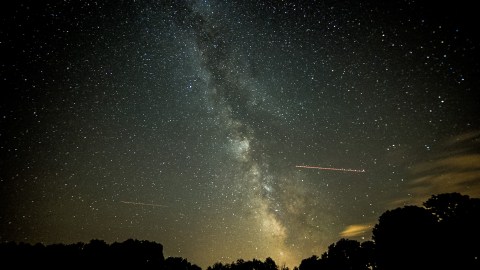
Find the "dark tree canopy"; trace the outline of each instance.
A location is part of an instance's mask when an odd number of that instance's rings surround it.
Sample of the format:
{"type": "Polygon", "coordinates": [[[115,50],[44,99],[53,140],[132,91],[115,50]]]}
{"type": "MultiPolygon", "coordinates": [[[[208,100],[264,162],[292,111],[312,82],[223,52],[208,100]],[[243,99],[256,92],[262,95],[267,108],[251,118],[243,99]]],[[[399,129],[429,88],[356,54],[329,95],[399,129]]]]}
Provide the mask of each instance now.
{"type": "Polygon", "coordinates": [[[0,259],[3,265],[9,265],[16,269],[31,269],[35,268],[44,269],[97,269],[101,268],[108,269],[163,269],[164,265],[163,249],[163,245],[153,242],[129,239],[122,243],[114,243],[110,245],[102,240],[95,239],[86,244],[80,243],[67,245],[61,244],[54,244],[45,246],[41,244],[32,245],[23,243],[18,244],[11,242],[0,244],[0,259]]]}
{"type": "Polygon", "coordinates": [[[193,265],[185,259],[180,257],[170,257],[165,260],[164,268],[162,269],[169,270],[200,270],[202,269],[198,266],[194,264],[193,265]]]}
{"type": "Polygon", "coordinates": [[[480,216],[480,199],[472,199],[468,196],[457,193],[448,193],[433,196],[424,203],[425,208],[414,206],[407,206],[386,212],[380,216],[379,222],[373,229],[373,238],[375,242],[377,269],[441,269],[445,267],[453,269],[480,269],[480,234],[478,230],[480,226],[479,220],[480,216]]]}
{"type": "Polygon", "coordinates": [[[480,199],[476,198],[471,198],[466,195],[462,195],[458,193],[443,194],[435,195],[425,202],[424,205],[437,219],[438,223],[436,227],[437,237],[437,246],[439,262],[443,266],[448,266],[449,268],[464,269],[480,269],[480,235],[479,231],[480,225],[480,199]]]}
{"type": "Polygon", "coordinates": [[[433,215],[437,217],[439,222],[457,222],[455,223],[470,221],[475,222],[476,219],[477,223],[479,219],[474,217],[477,215],[477,218],[480,210],[480,199],[476,198],[471,198],[467,195],[462,195],[459,193],[448,193],[444,194],[434,195],[423,204],[433,215]]]}
{"type": "Polygon", "coordinates": [[[207,270],[277,270],[279,269],[274,260],[270,258],[265,258],[267,259],[263,262],[259,260],[255,259],[254,259],[250,261],[245,261],[242,259],[237,260],[237,261],[230,264],[215,263],[214,265],[207,268],[207,270]]]}
{"type": "Polygon", "coordinates": [[[372,242],[364,242],[367,244],[362,244],[356,240],[340,239],[339,241],[329,246],[327,251],[319,259],[317,256],[313,256],[307,259],[303,259],[298,270],[307,270],[322,269],[328,270],[339,269],[362,270],[367,270],[374,265],[372,253],[373,253],[373,249],[372,242]]]}
{"type": "Polygon", "coordinates": [[[302,260],[299,267],[299,270],[305,270],[318,269],[320,266],[319,259],[316,255],[312,255],[314,256],[302,260]]]}
{"type": "Polygon", "coordinates": [[[266,258],[264,262],[260,261],[261,260],[254,259],[250,261],[245,261],[242,259],[237,260],[236,262],[232,262],[231,264],[223,264],[218,262],[213,265],[208,267],[207,270],[278,270],[278,266],[277,265],[273,259],[269,257],[270,258],[266,258]]]}
{"type": "Polygon", "coordinates": [[[354,240],[342,239],[328,247],[327,251],[320,258],[315,256],[302,260],[298,270],[362,269],[394,270],[399,269],[480,269],[480,212],[480,199],[473,199],[468,196],[457,193],[448,193],[433,196],[424,203],[424,207],[414,206],[407,206],[387,211],[380,216],[378,222],[373,229],[372,241],[360,243],[354,240]]]}
{"type": "MultiPolygon", "coordinates": [[[[302,260],[297,270],[360,270],[375,269],[379,270],[414,269],[450,269],[475,270],[480,269],[480,199],[474,198],[456,193],[434,195],[424,203],[424,207],[414,206],[406,206],[387,211],[381,215],[372,232],[372,241],[359,242],[355,240],[342,239],[330,245],[325,253],[302,260]]],[[[0,261],[5,265],[20,269],[44,268],[49,269],[149,269],[172,270],[202,270],[199,266],[195,265],[180,257],[163,258],[163,245],[153,242],[129,239],[121,243],[107,244],[104,240],[93,239],[89,243],[61,244],[44,245],[8,242],[0,243],[0,261]]],[[[285,267],[278,267],[273,259],[267,258],[263,262],[256,259],[248,261],[241,259],[229,264],[216,263],[206,269],[211,270],[289,270],[285,267]]]]}
{"type": "Polygon", "coordinates": [[[432,267],[431,265],[422,265],[426,262],[433,261],[432,248],[436,246],[433,242],[436,234],[434,230],[436,222],[435,218],[430,212],[423,208],[415,206],[408,206],[385,212],[379,219],[379,223],[373,228],[373,240],[375,241],[377,253],[377,263],[380,269],[411,269],[416,265],[420,265],[421,268],[428,269],[432,267]]]}

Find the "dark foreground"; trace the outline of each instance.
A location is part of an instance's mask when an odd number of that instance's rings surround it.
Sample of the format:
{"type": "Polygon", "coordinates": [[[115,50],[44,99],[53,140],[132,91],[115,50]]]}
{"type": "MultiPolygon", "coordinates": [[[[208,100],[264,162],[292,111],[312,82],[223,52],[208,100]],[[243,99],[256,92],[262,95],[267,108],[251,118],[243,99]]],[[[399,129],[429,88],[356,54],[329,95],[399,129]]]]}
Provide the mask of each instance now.
{"type": "MultiPolygon", "coordinates": [[[[421,206],[407,206],[382,213],[372,232],[372,240],[361,243],[354,240],[342,239],[331,245],[321,257],[313,256],[303,260],[297,269],[302,270],[321,270],[346,269],[357,270],[377,269],[381,270],[398,269],[480,269],[480,199],[456,193],[448,193],[433,196],[421,206]]],[[[164,258],[162,245],[154,242],[129,239],[121,243],[108,244],[104,241],[95,239],[87,243],[45,245],[8,242],[0,243],[0,268],[5,269],[65,269],[153,269],[176,270],[201,270],[201,268],[183,258],[175,257],[164,258]]],[[[241,259],[229,264],[216,263],[206,269],[211,270],[286,270],[286,267],[279,267],[270,257],[263,261],[257,260],[245,261],[241,259]]]]}

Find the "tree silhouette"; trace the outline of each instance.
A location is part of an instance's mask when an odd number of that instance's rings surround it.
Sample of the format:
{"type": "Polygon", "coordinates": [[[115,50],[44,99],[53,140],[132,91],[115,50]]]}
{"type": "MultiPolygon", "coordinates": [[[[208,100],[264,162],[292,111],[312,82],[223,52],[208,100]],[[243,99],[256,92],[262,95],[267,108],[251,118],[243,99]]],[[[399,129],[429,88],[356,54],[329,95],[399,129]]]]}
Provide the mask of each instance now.
{"type": "Polygon", "coordinates": [[[407,206],[386,212],[380,216],[379,222],[373,229],[373,239],[375,243],[377,269],[425,269],[442,268],[463,269],[480,269],[480,234],[478,230],[480,226],[480,199],[472,199],[468,196],[457,193],[446,193],[444,194],[434,195],[423,204],[425,208],[414,206],[407,206]]]}
{"type": "Polygon", "coordinates": [[[165,260],[165,265],[163,269],[168,270],[200,270],[202,269],[198,266],[194,264],[193,265],[185,259],[180,257],[170,257],[165,260]]]}
{"type": "Polygon", "coordinates": [[[227,265],[223,265],[222,263],[218,262],[217,261],[214,265],[207,267],[207,270],[223,270],[230,269],[229,265],[227,268],[227,265]]]}
{"type": "Polygon", "coordinates": [[[375,243],[372,241],[366,241],[362,243],[361,244],[361,248],[360,252],[363,259],[363,263],[366,267],[368,269],[376,269],[376,257],[375,259],[376,248],[375,243]]]}
{"type": "Polygon", "coordinates": [[[377,264],[379,269],[432,269],[436,257],[436,246],[434,241],[436,220],[434,216],[424,208],[413,206],[407,206],[386,212],[380,216],[378,224],[373,227],[373,239],[375,242],[377,252],[377,264]]]}
{"type": "Polygon", "coordinates": [[[465,218],[469,218],[471,215],[475,214],[475,209],[478,213],[479,202],[478,204],[479,199],[472,199],[467,195],[462,195],[459,193],[447,193],[445,194],[434,195],[423,204],[433,215],[437,217],[439,222],[456,222],[460,221],[465,218]]]}
{"type": "MultiPolygon", "coordinates": [[[[78,243],[69,245],[59,244],[54,244],[45,246],[41,244],[32,245],[23,243],[17,244],[13,242],[5,243],[0,243],[0,260],[4,265],[8,265],[14,268],[24,269],[33,268],[62,269],[114,268],[155,269],[164,269],[163,245],[152,242],[134,240],[130,239],[122,243],[115,243],[108,245],[104,240],[93,239],[88,244],[78,243]]],[[[200,268],[188,268],[193,270],[197,270],[200,268]]]]}
{"type": "Polygon", "coordinates": [[[238,259],[237,261],[230,264],[223,264],[218,262],[213,265],[208,267],[207,270],[278,270],[278,267],[275,262],[272,258],[268,257],[264,262],[260,261],[261,260],[254,259],[250,261],[246,261],[242,259],[238,259]]]}
{"type": "Polygon", "coordinates": [[[268,257],[268,259],[267,257],[264,263],[263,262],[264,268],[262,269],[267,270],[278,270],[278,267],[275,262],[272,258],[268,257]]]}
{"type": "Polygon", "coordinates": [[[320,269],[320,262],[318,256],[314,255],[310,257],[302,260],[299,266],[299,270],[307,270],[320,269]]]}
{"type": "MultiPolygon", "coordinates": [[[[480,199],[457,193],[446,193],[433,196],[424,203],[424,207],[408,206],[387,211],[381,215],[372,232],[372,240],[361,243],[355,240],[342,239],[330,245],[320,258],[316,256],[304,259],[296,270],[329,270],[336,269],[363,270],[372,269],[385,270],[408,269],[458,269],[475,270],[480,269],[480,199]]],[[[20,269],[38,268],[57,269],[119,268],[173,270],[202,270],[199,266],[195,265],[180,257],[163,258],[163,245],[153,242],[130,239],[120,243],[107,244],[104,240],[94,239],[88,243],[64,244],[53,244],[49,245],[8,242],[0,243],[0,261],[5,265],[20,269]]],[[[247,261],[240,259],[230,264],[216,263],[206,270],[279,270],[274,260],[268,257],[263,261],[254,259],[247,261]]],[[[285,266],[280,270],[289,270],[285,266]]]]}
{"type": "Polygon", "coordinates": [[[339,269],[362,270],[372,269],[370,267],[374,265],[372,253],[373,251],[372,242],[368,242],[364,245],[355,240],[341,239],[335,243],[330,245],[327,252],[323,253],[320,259],[316,256],[313,256],[307,259],[303,259],[298,270],[320,270],[318,269],[327,270],[339,269]]]}
{"type": "Polygon", "coordinates": [[[439,262],[445,267],[460,269],[480,269],[480,234],[478,231],[480,227],[480,199],[471,198],[466,195],[462,195],[458,193],[449,193],[445,194],[434,195],[423,204],[436,218],[438,223],[436,229],[437,235],[439,240],[437,244],[439,253],[439,262]]]}
{"type": "Polygon", "coordinates": [[[359,241],[345,239],[341,239],[335,244],[330,245],[327,253],[322,254],[322,258],[326,263],[326,269],[363,269],[367,269],[366,267],[367,265],[362,262],[361,253],[360,251],[361,247],[359,241]]]}

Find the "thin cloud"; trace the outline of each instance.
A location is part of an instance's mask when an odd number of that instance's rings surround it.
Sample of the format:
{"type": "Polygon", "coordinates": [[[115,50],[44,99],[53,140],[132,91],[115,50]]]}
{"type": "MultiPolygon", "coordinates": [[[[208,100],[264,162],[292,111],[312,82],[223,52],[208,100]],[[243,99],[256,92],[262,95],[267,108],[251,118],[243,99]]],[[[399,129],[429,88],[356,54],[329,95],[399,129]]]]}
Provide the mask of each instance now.
{"type": "Polygon", "coordinates": [[[473,131],[455,136],[445,141],[443,151],[429,161],[417,164],[411,168],[412,179],[408,182],[408,190],[409,196],[395,200],[393,204],[397,206],[409,204],[415,204],[420,205],[435,194],[456,192],[474,197],[480,197],[480,156],[478,147],[480,131],[473,131]]]}
{"type": "Polygon", "coordinates": [[[369,233],[372,227],[372,224],[353,224],[355,225],[350,225],[346,227],[343,231],[339,233],[340,236],[346,238],[351,237],[355,237],[364,235],[367,233],[369,233]]]}
{"type": "Polygon", "coordinates": [[[480,130],[476,131],[473,131],[464,133],[453,137],[448,140],[447,140],[445,144],[448,146],[455,146],[459,144],[461,144],[465,142],[470,143],[471,141],[478,140],[480,139],[480,130]]]}
{"type": "Polygon", "coordinates": [[[459,170],[471,170],[480,169],[480,154],[465,154],[463,155],[459,155],[451,157],[440,159],[429,162],[419,164],[414,167],[412,171],[416,174],[428,172],[434,170],[452,170],[450,169],[459,170]]]}

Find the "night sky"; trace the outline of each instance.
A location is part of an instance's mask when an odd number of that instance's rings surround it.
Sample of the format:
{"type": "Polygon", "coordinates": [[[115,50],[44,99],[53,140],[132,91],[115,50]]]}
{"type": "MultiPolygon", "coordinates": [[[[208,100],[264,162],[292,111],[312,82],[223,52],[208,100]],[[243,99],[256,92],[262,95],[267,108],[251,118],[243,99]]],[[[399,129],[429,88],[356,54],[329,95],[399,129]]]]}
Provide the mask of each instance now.
{"type": "Polygon", "coordinates": [[[297,266],[302,259],[320,254],[342,237],[363,241],[371,239],[371,228],[384,211],[408,204],[419,204],[435,193],[454,192],[480,197],[480,39],[475,29],[474,1],[454,1],[447,5],[422,1],[319,1],[308,4],[290,1],[151,1],[19,1],[1,8],[0,57],[0,241],[56,243],[90,242],[91,238],[120,243],[129,238],[163,243],[165,256],[181,256],[204,268],[216,262],[273,258],[278,265],[297,266]],[[299,165],[343,169],[331,170],[295,167],[299,165]]]}

